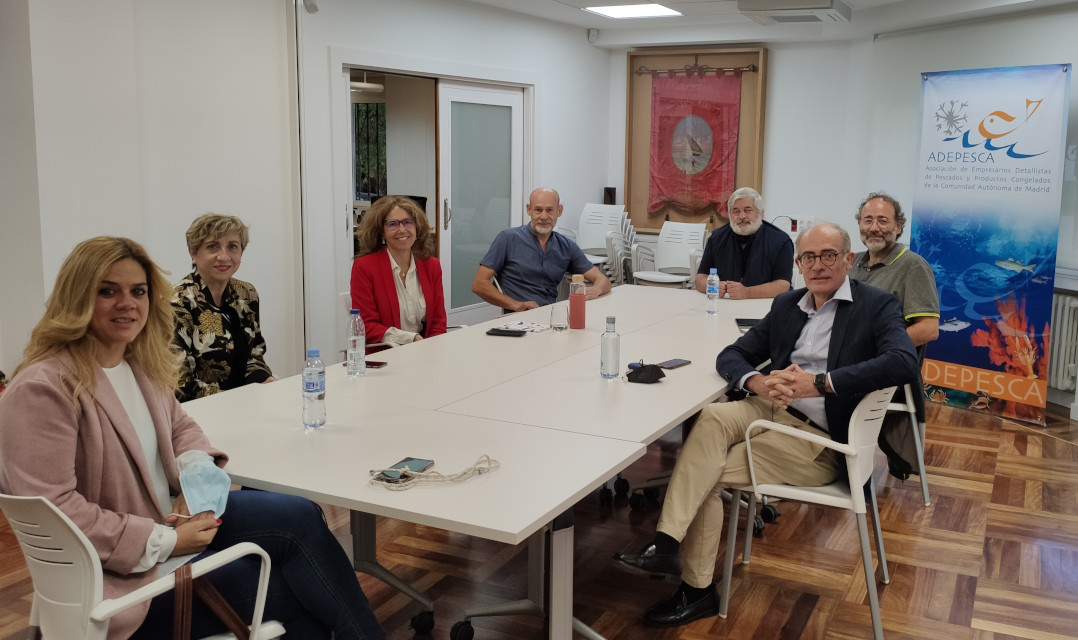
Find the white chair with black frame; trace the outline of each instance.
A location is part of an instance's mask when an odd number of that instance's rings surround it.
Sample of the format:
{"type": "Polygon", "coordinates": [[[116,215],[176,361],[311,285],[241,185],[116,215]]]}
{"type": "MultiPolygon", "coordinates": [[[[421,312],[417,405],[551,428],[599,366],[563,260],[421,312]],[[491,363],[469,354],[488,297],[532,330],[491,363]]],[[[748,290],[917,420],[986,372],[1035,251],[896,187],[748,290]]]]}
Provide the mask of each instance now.
{"type": "MultiPolygon", "coordinates": [[[[62,640],[104,640],[107,635],[110,619],[119,613],[176,587],[177,574],[163,576],[119,598],[103,600],[103,572],[97,552],[87,537],[65,514],[43,497],[20,497],[0,494],[0,506],[19,542],[31,576],[34,590],[30,616],[31,637],[62,640]]],[[[283,636],[285,628],[278,621],[262,621],[269,580],[270,559],[264,550],[254,543],[244,541],[191,564],[191,578],[197,578],[244,556],[258,555],[262,564],[257,589],[250,635],[251,640],[261,640],[283,636]]],[[[211,636],[210,640],[235,640],[236,635],[228,633],[211,636]]]]}
{"type": "MultiPolygon", "coordinates": [[[[847,509],[855,513],[871,615],[874,639],[882,640],[883,636],[875,572],[866,521],[867,507],[871,505],[879,568],[883,584],[889,584],[889,578],[873,480],[874,458],[882,422],[896,387],[890,387],[868,393],[859,403],[850,418],[848,444],[842,444],[820,436],[767,420],[756,420],[748,427],[745,440],[752,486],[730,488],[734,496],[729,513],[725,559],[721,587],[720,616],[727,617],[738,522],[741,491],[751,491],[748,514],[752,515],[757,497],[767,496],[847,509]],[[758,429],[776,430],[792,437],[808,440],[844,455],[848,478],[841,478],[827,485],[816,487],[806,487],[781,484],[760,484],[756,481],[751,449],[751,433],[758,429]]],[[[752,536],[746,531],[742,564],[749,564],[752,536]]],[[[746,521],[746,530],[752,520],[750,516],[746,521]]]]}
{"type": "Polygon", "coordinates": [[[655,250],[636,242],[632,247],[634,284],[687,288],[691,287],[694,276],[690,271],[691,252],[703,247],[706,231],[706,225],[702,223],[682,223],[667,221],[662,226],[655,250]],[[648,265],[652,269],[645,269],[648,265]]]}

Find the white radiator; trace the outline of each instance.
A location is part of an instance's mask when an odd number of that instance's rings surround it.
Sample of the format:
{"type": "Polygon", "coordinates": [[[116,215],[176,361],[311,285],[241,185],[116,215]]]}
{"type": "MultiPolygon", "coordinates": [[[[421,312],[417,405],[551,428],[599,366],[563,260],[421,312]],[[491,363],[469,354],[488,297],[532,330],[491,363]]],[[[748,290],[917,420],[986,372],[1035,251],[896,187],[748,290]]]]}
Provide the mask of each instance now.
{"type": "Polygon", "coordinates": [[[1057,292],[1053,297],[1053,303],[1050,348],[1048,386],[1063,391],[1074,391],[1076,387],[1076,371],[1078,371],[1078,296],[1057,292]]]}

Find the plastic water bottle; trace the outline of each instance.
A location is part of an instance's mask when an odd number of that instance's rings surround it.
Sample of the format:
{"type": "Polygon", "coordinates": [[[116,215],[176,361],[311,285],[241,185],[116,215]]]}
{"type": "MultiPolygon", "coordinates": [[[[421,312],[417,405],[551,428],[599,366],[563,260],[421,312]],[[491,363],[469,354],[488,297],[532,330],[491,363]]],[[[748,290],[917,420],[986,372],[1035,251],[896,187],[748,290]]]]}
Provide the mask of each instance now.
{"type": "Polygon", "coordinates": [[[365,374],[365,326],[358,309],[351,309],[349,325],[349,335],[347,349],[347,372],[350,379],[356,379],[365,374]]]}
{"type": "Polygon", "coordinates": [[[303,396],[302,421],[305,427],[309,429],[318,428],[324,425],[326,421],[325,394],[325,364],[320,358],[320,351],[316,349],[308,349],[306,362],[302,374],[302,388],[303,396]]]}
{"type": "Polygon", "coordinates": [[[707,299],[706,310],[708,314],[714,315],[718,314],[719,308],[719,295],[720,281],[716,268],[711,268],[706,280],[706,291],[707,299]]]}
{"type": "Polygon", "coordinates": [[[602,334],[600,339],[601,347],[601,374],[603,378],[608,379],[618,378],[620,371],[620,336],[615,330],[615,316],[606,316],[606,331],[602,334]]]}

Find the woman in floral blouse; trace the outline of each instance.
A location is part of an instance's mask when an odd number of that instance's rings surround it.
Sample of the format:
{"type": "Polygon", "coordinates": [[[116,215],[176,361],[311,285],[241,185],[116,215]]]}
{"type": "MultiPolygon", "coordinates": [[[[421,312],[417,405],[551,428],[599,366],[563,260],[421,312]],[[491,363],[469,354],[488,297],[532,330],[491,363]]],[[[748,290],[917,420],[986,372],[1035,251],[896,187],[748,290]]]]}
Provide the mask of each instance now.
{"type": "Polygon", "coordinates": [[[266,345],[260,331],[258,293],[251,284],[234,278],[249,238],[248,229],[239,218],[210,213],[196,218],[185,235],[195,270],[175,286],[172,305],[176,313],[175,343],[183,353],[177,399],[184,401],[249,384],[274,381],[272,374],[264,359],[266,345]]]}

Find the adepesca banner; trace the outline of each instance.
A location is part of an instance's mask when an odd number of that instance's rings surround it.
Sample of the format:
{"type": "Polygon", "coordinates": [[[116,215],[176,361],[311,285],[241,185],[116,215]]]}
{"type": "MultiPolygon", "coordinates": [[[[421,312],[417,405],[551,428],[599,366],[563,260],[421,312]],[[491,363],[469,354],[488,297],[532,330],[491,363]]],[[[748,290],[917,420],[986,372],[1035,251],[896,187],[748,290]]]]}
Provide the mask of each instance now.
{"type": "Polygon", "coordinates": [[[741,78],[739,72],[732,74],[680,76],[671,72],[666,75],[652,72],[650,171],[648,212],[655,212],[668,204],[687,212],[699,210],[713,203],[718,211],[726,217],[726,200],[734,188],[739,120],[741,78]]]}
{"type": "Polygon", "coordinates": [[[940,338],[928,344],[922,371],[925,390],[930,400],[1044,425],[1045,421],[1051,313],[1063,175],[1071,64],[922,73],[922,118],[918,157],[919,175],[913,201],[911,247],[932,265],[940,298],[940,338]]]}

